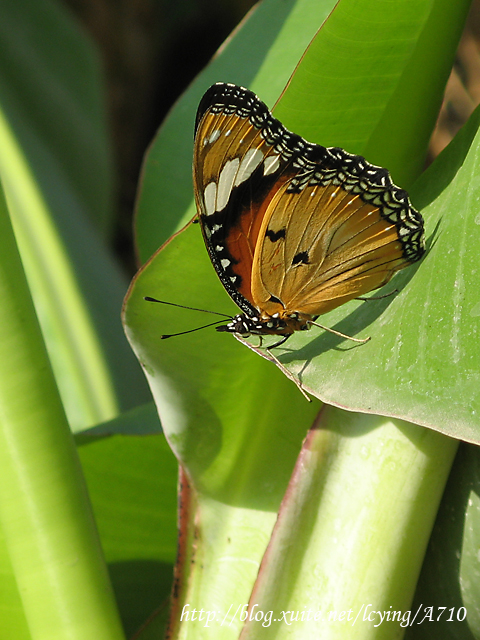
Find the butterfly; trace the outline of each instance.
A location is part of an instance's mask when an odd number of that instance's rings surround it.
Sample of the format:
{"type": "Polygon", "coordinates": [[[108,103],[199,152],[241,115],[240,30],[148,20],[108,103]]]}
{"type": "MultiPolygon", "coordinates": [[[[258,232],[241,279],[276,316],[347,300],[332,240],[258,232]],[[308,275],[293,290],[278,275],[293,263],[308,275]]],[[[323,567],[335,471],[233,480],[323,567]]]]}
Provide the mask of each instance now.
{"type": "Polygon", "coordinates": [[[282,345],[295,331],[309,330],[317,317],[388,282],[395,272],[419,260],[425,252],[422,215],[412,207],[407,192],[394,185],[388,171],[340,148],[328,148],[309,142],[286,129],[270,112],[265,104],[250,90],[233,84],[217,83],[208,89],[199,105],[196,118],[193,167],[194,191],[200,225],[211,261],[225,289],[242,312],[217,329],[243,337],[277,335],[281,338],[267,349],[282,345]]]}
{"type": "Polygon", "coordinates": [[[217,83],[209,88],[201,100],[196,115],[193,161],[193,177],[197,216],[211,261],[224,287],[242,312],[215,329],[233,334],[240,339],[250,336],[279,336],[279,340],[267,347],[268,355],[308,398],[299,383],[271,352],[297,331],[304,331],[316,326],[357,342],[367,341],[350,337],[315,322],[317,317],[349,301],[386,284],[397,271],[418,261],[425,252],[422,215],[411,205],[407,192],[394,185],[387,170],[369,163],[363,158],[336,147],[327,148],[307,141],[284,127],[252,91],[233,84],[217,83]]]}

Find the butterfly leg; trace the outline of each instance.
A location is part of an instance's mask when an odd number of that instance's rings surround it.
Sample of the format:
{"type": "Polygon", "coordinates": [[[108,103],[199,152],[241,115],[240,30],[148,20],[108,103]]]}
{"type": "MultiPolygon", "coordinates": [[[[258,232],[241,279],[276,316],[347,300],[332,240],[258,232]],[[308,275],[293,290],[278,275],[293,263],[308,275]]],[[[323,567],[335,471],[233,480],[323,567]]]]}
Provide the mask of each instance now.
{"type": "Polygon", "coordinates": [[[311,402],[311,399],[304,390],[300,381],[286,368],[270,350],[271,346],[265,350],[268,351],[268,359],[274,362],[277,366],[287,377],[289,379],[294,383],[302,394],[307,400],[307,401],[311,402]]]}
{"type": "Polygon", "coordinates": [[[280,340],[266,348],[266,351],[268,351],[270,357],[277,366],[290,380],[294,382],[297,387],[307,400],[311,403],[311,400],[304,390],[299,380],[291,374],[291,373],[278,359],[271,351],[272,349],[282,345],[290,338],[292,334],[288,334],[283,336],[280,340]]]}
{"type": "Polygon", "coordinates": [[[372,296],[368,298],[362,297],[354,298],[357,300],[366,301],[383,299],[395,294],[396,293],[398,293],[398,289],[397,289],[392,290],[392,291],[382,295],[378,296],[372,296]]]}
{"type": "Polygon", "coordinates": [[[364,343],[369,341],[372,337],[368,337],[364,339],[358,339],[347,335],[328,327],[312,321],[309,321],[308,324],[311,325],[316,326],[324,330],[334,334],[340,337],[359,343],[364,343]]]}
{"type": "Polygon", "coordinates": [[[269,351],[274,348],[275,348],[284,344],[288,338],[290,338],[292,334],[289,334],[282,336],[282,338],[277,342],[272,345],[268,346],[267,349],[269,351]]]}
{"type": "MultiPolygon", "coordinates": [[[[273,347],[269,347],[259,352],[257,351],[260,355],[271,362],[275,363],[285,376],[295,384],[307,401],[311,402],[311,399],[304,390],[299,380],[287,369],[269,349],[273,347]]],[[[256,349],[250,344],[246,341],[240,336],[234,333],[234,337],[240,342],[252,350],[256,349]]],[[[286,341],[283,339],[282,343],[286,341]]],[[[287,339],[290,336],[286,336],[287,339]]]]}

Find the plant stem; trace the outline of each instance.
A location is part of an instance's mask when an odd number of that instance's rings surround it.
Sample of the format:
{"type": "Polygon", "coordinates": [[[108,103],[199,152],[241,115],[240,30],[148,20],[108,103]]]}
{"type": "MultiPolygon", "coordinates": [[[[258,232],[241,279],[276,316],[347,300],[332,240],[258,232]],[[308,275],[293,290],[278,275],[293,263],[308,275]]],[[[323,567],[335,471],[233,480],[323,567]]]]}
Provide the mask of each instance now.
{"type": "Polygon", "coordinates": [[[252,621],[247,623],[241,636],[242,640],[318,637],[324,640],[360,640],[399,639],[414,615],[407,616],[433,523],[458,443],[434,431],[401,421],[363,414],[357,414],[325,406],[315,427],[309,432],[287,490],[269,546],[264,557],[250,603],[252,621]],[[253,616],[260,611],[273,611],[272,621],[269,627],[253,616]],[[383,620],[378,612],[391,612],[383,620]],[[393,611],[401,612],[392,621],[393,611]],[[283,620],[281,611],[288,612],[283,620]]]}
{"type": "Polygon", "coordinates": [[[0,191],[0,361],[0,520],[32,640],[83,640],[88,637],[97,640],[119,640],[124,637],[116,609],[77,454],[51,369],[17,249],[4,197],[0,191]]]}

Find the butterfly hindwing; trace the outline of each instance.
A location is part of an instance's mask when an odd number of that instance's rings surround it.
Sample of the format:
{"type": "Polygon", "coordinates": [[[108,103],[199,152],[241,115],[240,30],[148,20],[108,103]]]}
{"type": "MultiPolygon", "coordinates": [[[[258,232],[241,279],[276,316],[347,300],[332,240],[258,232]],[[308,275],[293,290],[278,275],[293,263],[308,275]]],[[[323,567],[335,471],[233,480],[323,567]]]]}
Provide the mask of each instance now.
{"type": "Polygon", "coordinates": [[[345,190],[339,185],[306,184],[301,191],[288,193],[288,186],[278,193],[264,219],[253,270],[252,293],[257,305],[268,310],[270,297],[279,299],[286,308],[313,315],[320,315],[349,300],[381,286],[391,278],[395,271],[408,264],[396,225],[381,215],[379,207],[363,201],[361,197],[345,190]],[[282,237],[277,233],[283,228],[282,237]]]}

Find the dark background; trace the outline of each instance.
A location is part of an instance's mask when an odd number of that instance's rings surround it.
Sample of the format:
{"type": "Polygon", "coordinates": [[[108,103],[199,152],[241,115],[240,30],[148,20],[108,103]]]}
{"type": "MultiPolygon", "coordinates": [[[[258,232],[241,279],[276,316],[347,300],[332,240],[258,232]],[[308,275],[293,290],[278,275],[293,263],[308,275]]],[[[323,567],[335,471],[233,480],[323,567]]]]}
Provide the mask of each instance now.
{"type": "MultiPolygon", "coordinates": [[[[96,43],[103,63],[107,90],[107,105],[113,142],[117,179],[117,191],[114,236],[114,250],[132,275],[136,268],[132,244],[132,218],[139,173],[144,154],[158,127],[177,98],[208,62],[218,48],[254,4],[254,0],[63,0],[96,43]]],[[[480,102],[480,0],[474,0],[448,84],[442,109],[430,145],[429,162],[444,148],[480,102]]]]}

